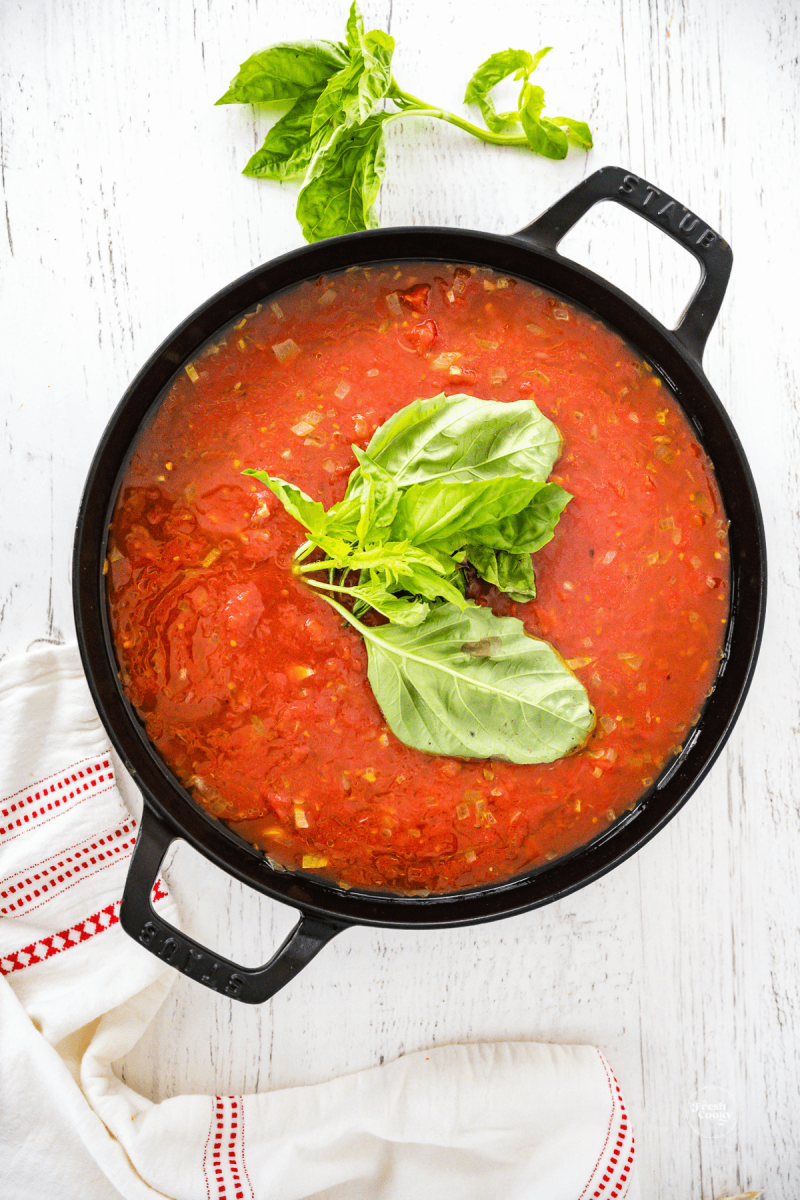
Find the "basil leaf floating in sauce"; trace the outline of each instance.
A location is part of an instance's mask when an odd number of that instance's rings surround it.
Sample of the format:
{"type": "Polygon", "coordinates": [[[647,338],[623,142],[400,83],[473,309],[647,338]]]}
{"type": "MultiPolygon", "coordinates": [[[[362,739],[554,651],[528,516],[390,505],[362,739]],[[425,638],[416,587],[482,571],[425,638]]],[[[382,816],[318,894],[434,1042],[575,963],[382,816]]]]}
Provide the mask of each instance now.
{"type": "Polygon", "coordinates": [[[368,678],[382,711],[395,736],[409,746],[428,753],[474,758],[499,758],[518,763],[549,763],[582,747],[594,726],[595,718],[585,690],[548,643],[528,637],[520,619],[494,616],[488,608],[469,605],[463,612],[447,604],[434,608],[420,625],[410,628],[391,624],[375,628],[365,627],[335,601],[328,601],[363,635],[368,651],[368,678]]]}
{"type": "Polygon", "coordinates": [[[463,548],[468,541],[483,541],[477,534],[481,529],[491,529],[500,514],[507,514],[508,520],[529,507],[536,494],[545,485],[517,476],[472,480],[468,483],[436,481],[414,484],[403,491],[391,529],[392,536],[398,540],[407,539],[420,546],[433,545],[443,553],[450,554],[463,548]]]}
{"type": "MultiPolygon", "coordinates": [[[[375,431],[366,449],[371,459],[390,473],[401,487],[428,481],[458,482],[518,475],[544,483],[561,451],[561,437],[554,424],[544,416],[530,398],[508,403],[483,400],[467,394],[441,395],[420,399],[400,409],[375,431]]],[[[358,475],[355,471],[348,484],[347,495],[358,485],[358,475]]]]}
{"type": "Polygon", "coordinates": [[[472,530],[471,543],[495,549],[519,553],[524,551],[529,555],[538,551],[552,539],[561,513],[571,499],[571,494],[557,484],[549,483],[540,485],[528,506],[515,513],[510,511],[491,522],[472,530]]]}
{"type": "Polygon", "coordinates": [[[526,148],[550,157],[565,157],[568,140],[586,150],[593,145],[588,125],[565,117],[542,118],[543,93],[529,84],[528,78],[551,48],[547,46],[533,55],[524,50],[505,50],[493,55],[480,66],[468,84],[464,102],[478,102],[486,129],[402,90],[390,71],[395,44],[390,34],[378,29],[366,32],[357,3],[353,0],[347,20],[345,43],[311,42],[283,43],[258,52],[246,60],[218,104],[295,100],[292,110],[279,120],[243,170],[246,175],[282,180],[306,174],[297,204],[297,216],[309,241],[371,227],[377,224],[373,208],[384,170],[383,124],[411,117],[443,120],[488,143],[526,148]],[[495,85],[512,74],[523,81],[517,111],[497,113],[489,94],[495,85]],[[348,129],[352,132],[345,138],[340,131],[348,129]]]}

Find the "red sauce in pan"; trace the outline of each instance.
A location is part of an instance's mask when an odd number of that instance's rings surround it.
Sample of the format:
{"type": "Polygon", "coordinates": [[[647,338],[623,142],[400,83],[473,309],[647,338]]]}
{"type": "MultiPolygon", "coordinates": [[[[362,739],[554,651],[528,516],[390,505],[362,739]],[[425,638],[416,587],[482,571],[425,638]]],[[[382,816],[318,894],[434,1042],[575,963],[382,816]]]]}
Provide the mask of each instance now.
{"type": "Polygon", "coordinates": [[[109,603],[123,684],[161,755],[200,804],[264,850],[272,862],[355,887],[407,892],[447,891],[502,880],[584,844],[635,804],[683,743],[715,679],[728,611],[728,526],[711,466],[679,407],[647,364],[600,321],[534,286],[484,269],[406,264],[360,269],[301,285],[242,317],[180,373],[139,441],[120,491],[107,554],[109,603]],[[471,597],[523,620],[530,634],[549,640],[581,679],[597,712],[597,727],[583,751],[546,766],[428,756],[405,746],[388,730],[366,678],[366,651],[358,634],[292,574],[289,562],[304,533],[265,487],[240,472],[255,466],[293,482],[327,506],[341,497],[355,462],[350,443],[365,446],[375,428],[411,400],[443,391],[509,401],[530,395],[563,434],[563,452],[551,477],[574,494],[551,542],[535,558],[538,598],[524,606],[473,580],[471,597]]]}

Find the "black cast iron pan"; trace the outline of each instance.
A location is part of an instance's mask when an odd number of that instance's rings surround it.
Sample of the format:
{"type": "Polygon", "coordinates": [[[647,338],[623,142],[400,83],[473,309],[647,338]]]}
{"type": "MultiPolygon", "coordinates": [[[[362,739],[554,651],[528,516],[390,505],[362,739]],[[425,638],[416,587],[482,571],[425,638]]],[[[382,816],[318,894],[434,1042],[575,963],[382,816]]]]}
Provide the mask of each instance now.
{"type": "Polygon", "coordinates": [[[674,816],[701,782],[721,750],[742,707],[752,675],[762,633],[766,593],[764,529],[751,473],[734,429],[701,369],[702,351],[721,306],[733,259],[727,243],[686,207],[622,168],[606,167],[587,178],[529,226],[510,237],[442,228],[397,228],[353,234],[302,248],[257,268],[220,291],[181,324],[148,361],[124,395],[103,436],[91,466],[77,522],[73,580],[77,634],[89,685],[107,732],[144,795],[144,812],[121,907],[120,921],[131,937],[185,974],[222,993],[253,1004],[264,1001],[286,984],[332,937],[352,924],[429,929],[483,922],[526,911],[562,897],[596,879],[634,853],[674,816]],[[406,259],[480,264],[527,279],[592,310],[647,359],[673,390],[713,463],[730,523],[732,589],[727,640],[716,686],[680,756],[669,765],[634,809],[588,845],[541,868],[507,882],[459,893],[412,898],[344,890],[298,873],[275,871],[258,851],[200,809],[155,752],[122,691],[108,621],[103,573],[107,534],[121,475],[141,424],[178,369],[209,338],[241,312],[270,294],[304,280],[355,265],[406,259]],[[299,923],[266,965],[256,969],[243,968],[214,953],[167,924],[151,907],[151,892],[167,850],[174,839],[183,838],[228,874],[299,911],[299,923]],[[618,202],[668,233],[700,261],[702,280],[676,329],[670,331],[617,288],[557,253],[558,242],[595,203],[606,200],[618,202]]]}

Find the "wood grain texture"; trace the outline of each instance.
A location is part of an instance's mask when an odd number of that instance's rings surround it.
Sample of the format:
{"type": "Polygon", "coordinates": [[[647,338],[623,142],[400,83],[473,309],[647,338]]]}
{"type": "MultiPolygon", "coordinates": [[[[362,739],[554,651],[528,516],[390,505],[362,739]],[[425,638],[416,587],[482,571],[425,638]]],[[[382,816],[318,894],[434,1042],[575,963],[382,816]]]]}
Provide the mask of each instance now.
{"type": "MultiPolygon", "coordinates": [[[[358,928],[342,934],[274,1001],[258,1009],[238,1006],[180,978],[147,1036],[119,1067],[127,1081],[155,1099],[181,1092],[242,1092],[316,1081],[446,1042],[502,1038],[592,1042],[608,1055],[631,1102],[638,1134],[641,1194],[649,1200],[710,1200],[761,1186],[766,1200],[795,1200],[800,1191],[800,999],[798,890],[800,639],[800,354],[796,332],[799,12],[792,0],[610,0],[601,6],[588,0],[494,0],[489,10],[454,0],[368,0],[367,24],[388,27],[398,40],[395,76],[411,92],[457,110],[471,70],[491,51],[510,45],[556,47],[539,71],[552,109],[590,118],[597,149],[558,164],[479,144],[440,122],[397,123],[390,128],[387,178],[378,204],[382,224],[444,224],[508,232],[523,226],[586,173],[604,164],[627,165],[694,209],[731,240],[736,257],[732,284],[704,363],[738,430],[760,488],[770,553],[771,605],[760,665],[742,720],[712,774],[680,815],[646,849],[594,886],[543,910],[488,926],[419,934],[358,928]],[[739,1106],[736,1129],[723,1138],[699,1138],[685,1119],[686,1101],[704,1085],[728,1088],[739,1106]]],[[[212,107],[241,60],[256,47],[290,37],[339,37],[346,5],[322,2],[102,0],[6,0],[0,19],[0,308],[1,517],[0,655],[71,636],[70,561],[72,531],[85,472],[105,422],[130,378],[171,328],[213,291],[256,263],[298,246],[293,186],[259,183],[238,174],[272,119],[243,107],[212,107]]],[[[608,204],[594,211],[562,245],[672,323],[691,293],[697,273],[692,259],[644,223],[608,204]]],[[[250,965],[267,957],[293,923],[293,912],[253,895],[182,846],[169,873],[189,932],[250,965]]]]}

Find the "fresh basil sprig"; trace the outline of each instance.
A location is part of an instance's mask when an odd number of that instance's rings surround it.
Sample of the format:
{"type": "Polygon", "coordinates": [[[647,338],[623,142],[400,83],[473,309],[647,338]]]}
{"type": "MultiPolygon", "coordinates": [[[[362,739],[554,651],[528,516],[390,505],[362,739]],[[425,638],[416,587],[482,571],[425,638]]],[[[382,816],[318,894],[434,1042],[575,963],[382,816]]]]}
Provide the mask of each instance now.
{"type": "Polygon", "coordinates": [[[313,587],[351,597],[361,612],[372,606],[397,624],[416,625],[425,619],[433,602],[444,601],[465,608],[463,565],[469,561],[489,583],[507,582],[517,601],[535,598],[535,582],[530,556],[552,538],[559,516],[571,496],[557,484],[545,482],[562,447],[558,431],[529,398],[509,403],[482,400],[470,395],[440,395],[404,406],[376,430],[365,450],[353,446],[359,464],[350,476],[344,499],[327,510],[292,484],[258,470],[245,471],[267,485],[309,535],[296,554],[296,568],[313,587]],[[357,585],[344,582],[352,572],[360,572],[357,585]],[[314,550],[322,551],[324,558],[307,561],[314,550]],[[328,571],[327,583],[318,576],[328,571]]]}
{"type": "Polygon", "coordinates": [[[595,720],[586,693],[550,645],[527,638],[520,620],[499,617],[465,599],[464,566],[468,561],[483,578],[522,602],[536,597],[531,555],[551,539],[560,515],[571,496],[557,484],[546,481],[562,446],[558,431],[530,399],[507,403],[444,394],[406,406],[376,430],[365,450],[353,446],[359,464],[351,474],[344,498],[327,510],[291,483],[252,468],[243,472],[263,482],[309,534],[295,554],[295,571],[365,637],[369,659],[369,679],[392,732],[408,745],[431,752],[471,757],[504,757],[516,762],[546,762],[568,753],[584,742],[595,720]],[[358,620],[370,607],[385,616],[390,624],[371,629],[358,620]],[[352,610],[338,602],[349,597],[352,610]]]}
{"type": "Polygon", "coordinates": [[[357,3],[353,1],[347,21],[345,42],[285,42],[257,52],[245,61],[218,104],[293,101],[291,109],[270,129],[261,148],[248,160],[243,174],[280,180],[304,177],[296,212],[308,242],[376,226],[374,207],[385,169],[384,128],[390,122],[411,116],[441,119],[490,144],[519,146],[554,159],[566,157],[569,141],[587,151],[593,144],[588,124],[566,117],[543,117],[544,92],[529,79],[551,46],[534,53],[511,49],[494,54],[479,67],[466,86],[465,103],[478,103],[486,129],[400,89],[391,71],[395,40],[382,30],[366,31],[357,3]],[[490,92],[509,75],[522,82],[517,110],[497,113],[490,92]]]}

